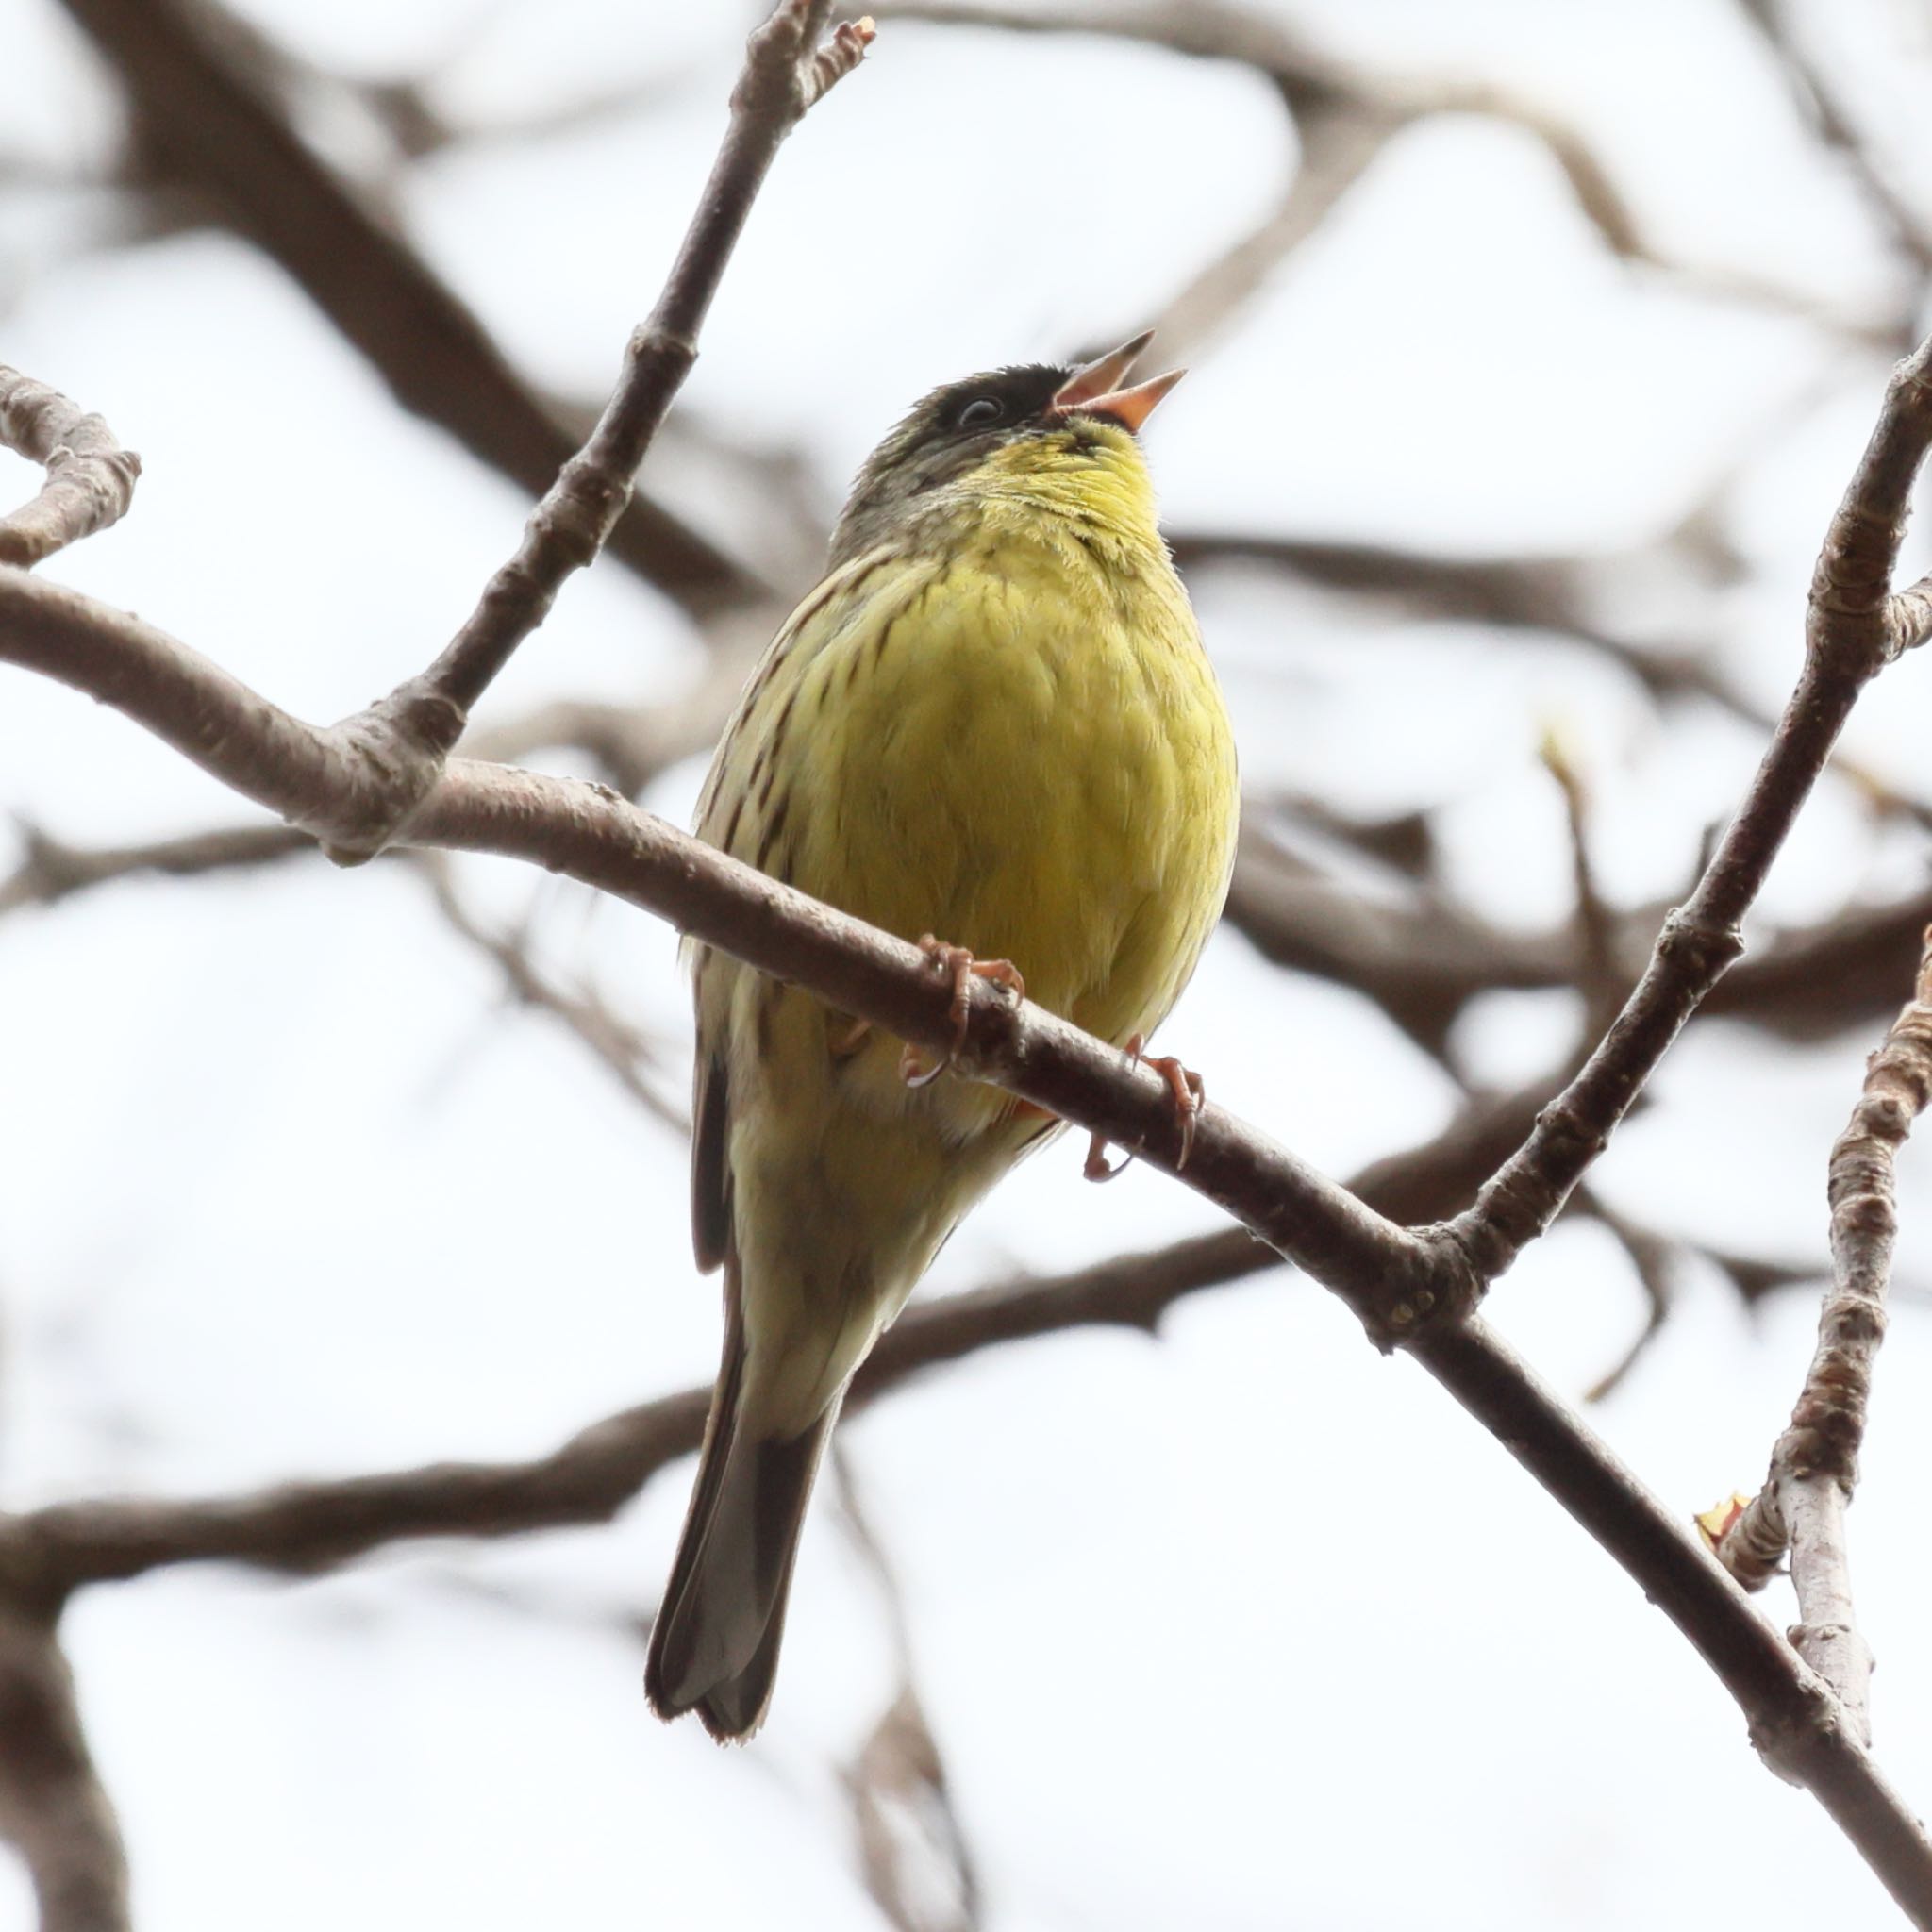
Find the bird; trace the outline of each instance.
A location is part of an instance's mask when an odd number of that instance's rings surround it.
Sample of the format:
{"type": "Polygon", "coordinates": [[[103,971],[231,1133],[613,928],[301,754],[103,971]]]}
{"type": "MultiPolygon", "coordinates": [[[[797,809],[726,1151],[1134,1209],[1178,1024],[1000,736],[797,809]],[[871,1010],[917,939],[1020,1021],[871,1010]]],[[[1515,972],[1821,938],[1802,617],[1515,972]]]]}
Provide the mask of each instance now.
{"type": "MultiPolygon", "coordinates": [[[[716,752],[696,809],[699,838],[791,886],[924,947],[962,993],[980,973],[1134,1056],[1178,998],[1222,910],[1233,864],[1239,793],[1233,732],[1192,609],[1162,537],[1138,432],[1183,372],[1126,384],[1151,331],[1081,366],[1009,365],[937,389],[916,405],[864,462],[834,530],[824,576],[786,621],[750,677],[716,752]]],[[[748,1739],[770,1705],[794,1560],[815,1474],[852,1376],[964,1214],[1019,1158],[1059,1131],[1059,1121],[999,1089],[960,1079],[869,1024],[706,946],[688,942],[696,1017],[691,1176],[693,1242],[700,1270],[723,1269],[724,1350],[685,1524],[649,1641],[644,1689],[659,1717],[694,1711],[720,1742],[748,1739]]],[[[1162,1059],[1187,1126],[1191,1078],[1162,1059]]]]}

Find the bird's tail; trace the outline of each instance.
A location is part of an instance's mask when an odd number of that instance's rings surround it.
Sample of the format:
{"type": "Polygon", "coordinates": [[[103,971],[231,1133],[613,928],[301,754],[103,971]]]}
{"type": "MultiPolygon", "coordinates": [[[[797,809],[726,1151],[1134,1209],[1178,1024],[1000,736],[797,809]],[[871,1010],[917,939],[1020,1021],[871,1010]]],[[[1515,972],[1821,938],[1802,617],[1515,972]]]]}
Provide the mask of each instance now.
{"type": "Polygon", "coordinates": [[[668,1719],[695,1708],[709,1734],[721,1741],[744,1740],[761,1724],[771,1699],[795,1555],[817,1469],[841,1405],[837,1399],[802,1434],[787,1439],[758,1435],[743,1415],[745,1353],[734,1280],[727,1279],[724,1355],[690,1507],[665,1594],[652,1629],[645,1672],[645,1693],[656,1714],[668,1719]]]}

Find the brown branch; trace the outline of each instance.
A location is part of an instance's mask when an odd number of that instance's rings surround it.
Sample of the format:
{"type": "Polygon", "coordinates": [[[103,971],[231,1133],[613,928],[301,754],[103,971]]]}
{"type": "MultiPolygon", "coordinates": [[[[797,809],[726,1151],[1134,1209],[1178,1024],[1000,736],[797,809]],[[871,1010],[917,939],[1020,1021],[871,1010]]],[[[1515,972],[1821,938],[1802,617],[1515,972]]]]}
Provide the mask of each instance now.
{"type": "Polygon", "coordinates": [[[874,34],[870,20],[841,25],[820,45],[831,0],[784,0],[749,40],[744,68],[733,93],[726,135],[659,300],[627,347],[623,376],[591,436],[561,471],[534,511],[518,554],[492,577],[471,618],[421,681],[420,698],[446,702],[459,713],[456,731],[522,640],[542,621],[566,575],[589,563],[602,546],[631,491],[633,476],[697,354],[697,337],[754,202],[782,142],[815,103],[859,62],[874,34]]]}
{"type": "MultiPolygon", "coordinates": [[[[542,1458],[519,1464],[441,1465],[373,1476],[284,1485],[239,1499],[68,1503],[0,1521],[0,1592],[54,1608],[75,1589],[187,1561],[229,1560],[296,1574],[318,1574],[391,1542],[417,1537],[493,1537],[608,1520],[665,1464],[697,1446],[709,1397],[701,1386],[605,1418],[542,1458]]],[[[1018,1279],[913,1305],[883,1337],[860,1370],[853,1396],[854,1410],[936,1368],[998,1345],[1091,1325],[1156,1331],[1167,1310],[1184,1297],[1280,1266],[1280,1257],[1240,1227],[1226,1227],[1147,1252],[1119,1256],[1058,1276],[1018,1279]]],[[[1378,1159],[1355,1176],[1351,1188],[1374,1209],[1408,1222],[1436,1218],[1465,1198],[1522,1134],[1547,1092],[1533,1089],[1469,1107],[1445,1131],[1414,1148],[1378,1159]]]]}
{"type": "Polygon", "coordinates": [[[1013,6],[987,0],[885,0],[875,8],[879,18],[939,25],[993,27],[1016,33],[1053,35],[1091,33],[1158,45],[1191,58],[1235,61],[1259,69],[1277,84],[1297,107],[1313,100],[1353,97],[1359,87],[1347,67],[1322,55],[1272,15],[1224,0],[1190,0],[1174,5],[1136,4],[1058,8],[1013,6]]]}
{"type": "Polygon", "coordinates": [[[905,1680],[842,1775],[854,1806],[862,1871],[868,1892],[894,1932],[974,1932],[983,1924],[977,1874],[934,1735],[914,1685],[905,1680]]]}
{"type": "Polygon", "coordinates": [[[126,1858],[112,1807],[92,1762],[81,1724],[71,1673],[50,1623],[9,1604],[0,1604],[0,1836],[16,1847],[27,1868],[38,1906],[40,1932],[128,1932],[130,1924],[126,1858]]]}
{"type": "Polygon", "coordinates": [[[689,1116],[645,1077],[645,1069],[659,1070],[660,1058],[646,1036],[593,993],[574,992],[553,983],[538,967],[521,938],[489,929],[475,918],[457,891],[448,866],[438,854],[423,853],[415,857],[430,881],[437,907],[453,930],[496,964],[510,993],[522,1004],[555,1017],[616,1079],[626,1094],[675,1131],[689,1132],[689,1116]]]}
{"type": "Polygon", "coordinates": [[[1868,1065],[1862,1093],[1831,1154],[1828,1188],[1834,1274],[1821,1313],[1818,1344],[1790,1425],[1775,1444],[1764,1488],[1729,1528],[1718,1549],[1727,1568],[1748,1590],[1762,1588],[1790,1549],[1802,1620],[1792,1641],[1840,1695],[1862,1737],[1869,1739],[1870,1657],[1854,1623],[1842,1515],[1855,1491],[1875,1357],[1886,1329],[1885,1303],[1897,1228],[1894,1174],[1897,1154],[1932,1095],[1932,930],[1928,930],[1914,995],[1868,1065]]]}
{"type": "Polygon", "coordinates": [[[696,338],[759,189],[784,140],[818,99],[858,63],[874,34],[870,21],[841,25],[820,45],[830,0],[783,0],[749,40],[723,144],[658,302],[628,343],[620,380],[588,441],[562,467],[532,513],[515,556],[492,575],[472,615],[430,667],[332,731],[334,744],[364,768],[352,810],[318,831],[332,858],[356,863],[383,849],[431,788],[477,701],[524,640],[541,624],[567,576],[594,560],[630,496],[634,475],[697,354],[696,338]]]}
{"type": "Polygon", "coordinates": [[[830,1457],[837,1495],[849,1539],[871,1575],[886,1613],[896,1667],[896,1691],[841,1775],[854,1808],[861,1871],[870,1895],[896,1932],[975,1932],[980,1923],[980,1888],[974,1857],[952,1797],[941,1754],[918,1692],[907,1604],[898,1574],[866,1509],[850,1457],[841,1439],[833,1441],[830,1457]]]}
{"type": "Polygon", "coordinates": [[[1368,111],[1321,96],[1305,103],[1297,125],[1299,150],[1294,173],[1277,207],[1254,228],[1197,272],[1163,306],[1154,325],[1165,358],[1177,361],[1198,356],[1208,341],[1256,294],[1288,257],[1314,233],[1407,122],[1399,113],[1368,111]]]}
{"type": "MultiPolygon", "coordinates": [[[[797,982],[914,1044],[949,1049],[956,1030],[947,990],[918,949],[821,906],[638,810],[606,788],[455,758],[408,824],[410,842],[521,857],[630,900],[762,969],[797,982]]],[[[335,731],[315,728],[280,710],[195,652],[135,618],[34,577],[0,574],[0,658],[43,672],[120,708],[240,791],[311,830],[353,817],[369,768],[335,731]]],[[[1432,1248],[1366,1210],[1344,1191],[1210,1105],[1196,1130],[1186,1179],[1324,1280],[1346,1283],[1364,1316],[1403,1328],[1449,1301],[1468,1301],[1475,1287],[1453,1251],[1432,1248]]],[[[977,981],[967,1046],[955,1059],[962,1074],[1001,1083],[1173,1171],[1180,1146],[1166,1087],[1159,1075],[1029,1005],[1016,1009],[977,981]]]]}
{"type": "MultiPolygon", "coordinates": [[[[1441,1057],[1466,1005],[1486,992],[1580,987],[1586,971],[1574,924],[1525,933],[1504,929],[1443,897],[1424,881],[1404,894],[1368,894],[1281,843],[1251,800],[1225,916],[1268,959],[1361,991],[1425,1050],[1441,1057]]],[[[1720,980],[1699,1009],[1700,1017],[1733,1019],[1792,1041],[1824,1040],[1895,1010],[1897,985],[1914,970],[1920,934],[1932,916],[1932,887],[1873,908],[1855,906],[1815,925],[1773,933],[1720,980]]],[[[1637,979],[1668,906],[1630,908],[1618,915],[1612,951],[1620,979],[1637,979]]],[[[1348,839],[1351,829],[1317,816],[1316,828],[1348,839]]],[[[1293,820],[1310,816],[1298,802],[1284,808],[1293,820]]]]}
{"type": "MultiPolygon", "coordinates": [[[[1528,934],[1494,926],[1420,884],[1410,897],[1367,896],[1276,842],[1251,801],[1226,916],[1268,959],[1360,991],[1429,1053],[1444,1056],[1452,1028],[1468,1003],[1489,991],[1576,988],[1584,974],[1574,924],[1528,934]]],[[[1813,926],[1773,933],[1722,979],[1699,1010],[1701,1018],[1730,1018],[1797,1041],[1829,1038],[1893,1009],[1897,983],[1911,971],[1920,934],[1932,917],[1932,888],[1890,904],[1853,908],[1813,926]]],[[[478,755],[498,760],[558,745],[587,751],[615,788],[634,796],[671,764],[708,746],[724,715],[720,693],[742,673],[712,652],[703,686],[667,705],[633,707],[560,700],[475,737],[478,755]]],[[[24,828],[25,856],[12,875],[0,879],[0,915],[146,874],[187,878],[270,864],[320,850],[310,835],[282,824],[237,825],[125,847],[77,848],[31,824],[24,828]]],[[[1377,825],[1345,819],[1310,799],[1283,802],[1288,816],[1405,871],[1427,874],[1428,821],[1418,813],[1377,825]]],[[[1666,906],[1630,908],[1617,915],[1614,953],[1620,975],[1635,980],[1666,906]]]]}
{"type": "Polygon", "coordinates": [[[1932,572],[1896,594],[1893,601],[1898,612],[1900,648],[1916,648],[1932,640],[1932,572]]]}
{"type": "Polygon", "coordinates": [[[1877,425],[1828,531],[1810,590],[1804,670],[1745,799],[1688,903],[1669,915],[1646,970],[1615,1023],[1567,1090],[1541,1117],[1536,1129],[1452,1229],[1485,1279],[1502,1273],[1524,1244],[1548,1226],[1704,996],[1742,950],[1740,926],[1854,706],[1869,681],[1910,641],[1915,614],[1890,592],[1913,483],[1932,438],[1932,340],[1894,370],[1877,425]]]}
{"type": "MultiPolygon", "coordinates": [[[[1185,1179],[1339,1292],[1380,1333],[1407,1333],[1412,1352],[1620,1561],[1689,1637],[1746,1711],[1766,1752],[1816,1791],[1893,1891],[1920,1899],[1932,1924],[1932,1847],[1835,1717],[1835,1702],[1668,1511],[1480,1324],[1422,1325],[1429,1312],[1465,1304],[1476,1286],[1455,1242],[1400,1228],[1211,1104],[1200,1115],[1185,1179]]],[[[526,858],[656,910],[682,927],[911,1041],[939,1051],[953,1041],[950,990],[916,949],[807,900],[591,786],[454,759],[409,829],[413,841],[526,858]]],[[[30,576],[0,577],[0,653],[111,701],[258,801],[301,816],[344,778],[326,736],[277,710],[197,655],[132,618],[30,576]]],[[[981,983],[974,988],[962,1072],[997,1082],[1174,1173],[1178,1147],[1165,1083],[1151,1070],[981,983]]],[[[455,1468],[426,1478],[292,1493],[271,1523],[310,1561],[319,1541],[351,1555],[418,1513],[438,1522],[482,1498],[494,1521],[608,1513],[611,1491],[641,1480],[635,1443],[600,1429],[585,1454],[529,1472],[455,1468]],[[606,1472],[589,1497],[580,1486],[586,1462],[606,1472]]],[[[264,1559],[264,1524],[220,1510],[184,1522],[97,1504],[36,1515],[0,1547],[0,1572],[21,1594],[179,1559],[184,1539],[200,1537],[200,1554],[264,1559]]],[[[646,1467],[695,1441],[706,1403],[695,1395],[682,1414],[652,1413],[646,1467]]],[[[904,1321],[883,1340],[869,1367],[881,1374],[922,1332],[904,1321]]]]}
{"type": "MultiPolygon", "coordinates": [[[[1557,1211],[1740,941],[1736,928],[1858,692],[1907,640],[1908,625],[1889,591],[1908,488],[1932,435],[1932,341],[1894,375],[1876,430],[1830,531],[1814,582],[1806,669],[1751,791],[1688,907],[1671,920],[1632,1000],[1579,1075],[1464,1215],[1449,1227],[1405,1230],[1210,1102],[1197,1118],[1186,1161],[1166,1085],[1157,1073],[982,980],[972,987],[958,1073],[998,1085],[1179,1176],[1346,1300],[1379,1338],[1401,1341],[1624,1566],[1683,1631],[1746,1711],[1766,1757],[1812,1790],[1909,1912],[1932,1926],[1932,1844],[1849,1733],[1834,1697],[1656,1498],[1480,1323],[1450,1321],[1557,1211]]],[[[635,809],[605,789],[452,759],[407,827],[411,842],[492,852],[542,864],[657,912],[688,932],[911,1043],[942,1053],[958,1037],[950,987],[916,948],[813,902],[635,809]]],[[[273,706],[194,652],[132,617],[22,573],[0,573],[0,657],[67,682],[125,711],[236,789],[299,823],[339,823],[368,778],[368,761],[273,706]]]]}
{"type": "MultiPolygon", "coordinates": [[[[386,382],[403,408],[443,427],[475,457],[536,496],[548,488],[576,445],[474,312],[406,241],[385,210],[302,142],[279,92],[279,60],[262,57],[263,36],[211,0],[65,0],[68,9],[121,75],[143,154],[167,178],[178,180],[278,263],[386,382]]],[[[696,616],[764,594],[757,576],[643,495],[634,495],[612,538],[613,554],[696,616]]]]}
{"type": "Polygon", "coordinates": [[[1573,920],[1578,964],[1576,987],[1584,994],[1587,1033],[1599,1033],[1613,1018],[1629,984],[1619,970],[1616,922],[1598,887],[1590,846],[1589,798],[1584,779],[1556,734],[1546,732],[1540,750],[1540,760],[1557,785],[1563,800],[1571,856],[1574,905],[1573,920]]]}
{"type": "Polygon", "coordinates": [[[46,468],[46,479],[33,501],[0,519],[0,564],[28,569],[67,546],[110,526],[127,511],[141,469],[141,458],[120,446],[101,416],[85,412],[53,389],[0,364],[0,443],[46,468]]]}
{"type": "Polygon", "coordinates": [[[1681,1245],[1618,1214],[1586,1187],[1578,1189],[1574,1205],[1602,1224],[1623,1249],[1645,1294],[1646,1309],[1644,1323],[1618,1360],[1585,1391],[1584,1402],[1593,1405],[1604,1401],[1621,1386],[1663,1327],[1669,1314],[1672,1298],[1671,1268],[1674,1257],[1681,1245]]]}
{"type": "Polygon", "coordinates": [[[256,867],[316,850],[314,841],[303,832],[279,824],[227,827],[135,846],[113,848],[76,848],[57,840],[34,825],[21,826],[25,856],[13,874],[0,881],[0,915],[25,907],[53,905],[79,891],[146,874],[185,877],[256,867]]]}
{"type": "MultiPolygon", "coordinates": [[[[1226,915],[1266,958],[1361,991],[1427,1052],[1445,1057],[1452,1029],[1468,1003],[1487,992],[1577,987],[1584,971],[1574,924],[1528,934],[1497,927],[1420,884],[1409,897],[1366,895],[1274,841],[1251,802],[1226,915]]],[[[1893,1009],[1896,985],[1913,967],[1920,934],[1932,917],[1932,888],[1894,903],[1847,910],[1814,926],[1772,934],[1723,978],[1700,1008],[1700,1017],[1734,1019],[1792,1041],[1827,1039],[1893,1009]]],[[[703,688],[666,706],[640,708],[561,700],[476,737],[478,752],[498,759],[552,745],[588,751],[616,788],[632,796],[672,763],[708,745],[720,721],[712,653],[703,688]]],[[[137,875],[196,876],[268,864],[320,850],[311,836],[285,825],[240,825],[125,847],[80,848],[28,825],[23,861],[0,885],[0,915],[137,875]]],[[[1418,814],[1378,825],[1352,822],[1306,799],[1282,805],[1288,815],[1402,870],[1427,873],[1427,821],[1418,814]]],[[[1666,907],[1624,909],[1617,917],[1614,951],[1619,975],[1635,980],[1666,907]]]]}
{"type": "MultiPolygon", "coordinates": [[[[496,1537],[610,1520],[663,1466],[698,1447],[709,1400],[708,1386],[686,1390],[610,1416],[578,1433],[547,1457],[510,1465],[448,1463],[362,1477],[285,1485],[237,1499],[100,1501],[62,1504],[0,1520],[0,1595],[53,1610],[75,1589],[180,1563],[226,1560],[299,1574],[322,1573],[394,1541],[422,1537],[496,1537]]],[[[1090,1324],[1153,1328],[1162,1312],[1184,1295],[1278,1264],[1278,1257],[1240,1231],[1226,1229],[1146,1255],[1118,1257],[1059,1277],[1022,1280],[915,1305],[882,1338],[861,1371],[853,1398],[860,1406],[934,1367],[1005,1342],[1090,1324]]]]}
{"type": "Polygon", "coordinates": [[[1371,74],[1316,50],[1259,8],[1207,0],[1128,0],[1128,4],[1015,6],[997,0],[880,0],[880,17],[1035,34],[1096,34],[1163,48],[1183,57],[1241,61],[1271,78],[1304,131],[1304,164],[1313,166],[1308,189],[1297,182],[1278,213],[1206,271],[1175,304],[1182,331],[1196,331],[1222,320],[1309,230],[1334,202],[1398,131],[1430,116],[1474,114],[1521,127],[1541,143],[1563,175],[1579,211],[1617,259],[1661,274],[1685,291],[1793,314],[1858,342],[1895,349],[1902,345],[1895,325],[1875,325],[1773,282],[1728,268],[1712,268],[1665,256],[1647,241],[1613,175],[1582,131],[1533,99],[1493,82],[1408,78],[1371,74]]]}
{"type": "MultiPolygon", "coordinates": [[[[1670,647],[1636,642],[1613,634],[1591,614],[1591,607],[1631,566],[1633,556],[1451,558],[1389,546],[1210,530],[1181,530],[1170,540],[1177,563],[1190,577],[1227,563],[1257,564],[1321,590],[1368,599],[1419,620],[1462,620],[1507,630],[1543,631],[1572,641],[1619,667],[1661,706],[1697,700],[1716,705],[1746,724],[1769,731],[1775,720],[1720,673],[1694,641],[1670,647]]],[[[1695,562],[1712,585],[1733,580],[1737,565],[1729,556],[1707,558],[1693,550],[1693,519],[1661,542],[1663,551],[1695,562]]]]}
{"type": "Polygon", "coordinates": [[[1893,188],[1874,163],[1869,149],[1829,77],[1798,43],[1780,0],[1741,0],[1743,13],[1754,23],[1781,69],[1794,105],[1811,124],[1820,140],[1843,158],[1865,198],[1896,246],[1922,277],[1932,275],[1932,227],[1893,188]]]}

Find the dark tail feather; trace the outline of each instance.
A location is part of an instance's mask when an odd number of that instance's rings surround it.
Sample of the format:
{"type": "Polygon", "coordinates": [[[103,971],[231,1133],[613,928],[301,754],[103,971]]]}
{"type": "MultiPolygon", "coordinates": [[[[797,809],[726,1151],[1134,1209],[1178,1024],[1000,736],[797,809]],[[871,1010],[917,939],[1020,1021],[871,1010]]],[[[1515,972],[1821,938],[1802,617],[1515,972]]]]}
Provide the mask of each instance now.
{"type": "Polygon", "coordinates": [[[787,1440],[749,1438],[741,1426],[743,1355],[741,1327],[735,1314],[736,1282],[727,1280],[727,1327],[724,1357],[690,1508],[666,1592],[652,1631],[645,1670],[645,1692],[654,1710],[667,1720],[695,1707],[710,1735],[722,1741],[747,1738],[762,1723],[772,1693],[797,1544],[816,1472],[839,1407],[837,1402],[800,1436],[787,1440]]]}

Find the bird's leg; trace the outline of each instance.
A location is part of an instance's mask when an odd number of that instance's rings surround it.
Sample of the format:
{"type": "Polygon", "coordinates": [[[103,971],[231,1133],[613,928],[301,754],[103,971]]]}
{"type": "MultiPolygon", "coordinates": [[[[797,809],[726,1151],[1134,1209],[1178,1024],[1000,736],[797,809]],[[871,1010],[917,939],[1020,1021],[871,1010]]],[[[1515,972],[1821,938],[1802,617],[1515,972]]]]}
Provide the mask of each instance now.
{"type": "Polygon", "coordinates": [[[953,991],[949,1012],[955,1033],[950,1048],[929,1069],[922,1064],[916,1047],[907,1046],[900,1060],[900,1076],[907,1086],[916,1088],[926,1086],[946,1069],[967,1040],[972,981],[975,976],[993,982],[1011,993],[1016,1004],[1025,998],[1024,979],[1011,962],[1004,959],[977,960],[969,949],[945,943],[928,933],[920,938],[918,947],[939,970],[951,975],[953,991]]]}
{"type": "MultiPolygon", "coordinates": [[[[1205,1097],[1205,1081],[1174,1056],[1148,1057],[1143,1054],[1144,1035],[1137,1033],[1128,1041],[1125,1050],[1131,1064],[1143,1062],[1165,1078],[1179,1124],[1180,1147],[1175,1171],[1184,1169],[1191,1153],[1196,1121],[1205,1097]]],[[[1097,1132],[1092,1134],[1082,1175],[1095,1184],[1115,1178],[1132,1161],[1131,1152],[1115,1165],[1107,1160],[1107,1139],[1097,1132]]]]}

